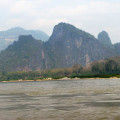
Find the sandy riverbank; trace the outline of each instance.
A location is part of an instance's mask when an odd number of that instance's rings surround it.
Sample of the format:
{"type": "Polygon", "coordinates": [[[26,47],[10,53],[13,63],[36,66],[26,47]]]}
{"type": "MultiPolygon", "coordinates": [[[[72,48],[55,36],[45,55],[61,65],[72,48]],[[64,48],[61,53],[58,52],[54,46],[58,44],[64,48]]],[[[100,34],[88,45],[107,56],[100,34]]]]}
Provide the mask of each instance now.
{"type": "Polygon", "coordinates": [[[14,80],[4,81],[0,81],[1,82],[27,82],[40,81],[47,81],[60,80],[75,80],[88,79],[120,79],[118,77],[114,77],[106,78],[73,78],[63,77],[65,78],[56,79],[48,78],[44,79],[30,80],[21,80],[23,79],[18,80],[14,80]]]}

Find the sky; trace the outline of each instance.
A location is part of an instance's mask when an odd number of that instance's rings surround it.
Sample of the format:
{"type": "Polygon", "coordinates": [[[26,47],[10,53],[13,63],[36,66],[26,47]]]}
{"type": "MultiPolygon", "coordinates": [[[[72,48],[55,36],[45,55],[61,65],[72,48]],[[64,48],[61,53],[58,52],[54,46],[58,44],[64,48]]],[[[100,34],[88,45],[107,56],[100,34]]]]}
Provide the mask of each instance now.
{"type": "Polygon", "coordinates": [[[26,29],[40,30],[43,31],[49,35],[51,35],[54,27],[57,23],[64,22],[69,23],[83,30],[92,34],[96,37],[97,37],[98,33],[104,30],[107,31],[112,41],[112,43],[120,42],[120,0],[0,0],[0,31],[9,29],[13,27],[22,27],[26,29]]]}

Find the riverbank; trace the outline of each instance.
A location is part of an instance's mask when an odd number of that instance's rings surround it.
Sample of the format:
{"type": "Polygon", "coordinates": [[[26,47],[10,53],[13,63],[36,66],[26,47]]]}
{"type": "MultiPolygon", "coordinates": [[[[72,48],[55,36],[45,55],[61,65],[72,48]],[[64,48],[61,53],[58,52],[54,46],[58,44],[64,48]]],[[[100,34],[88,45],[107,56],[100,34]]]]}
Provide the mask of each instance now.
{"type": "Polygon", "coordinates": [[[93,78],[79,78],[75,77],[77,78],[71,78],[66,77],[62,78],[56,79],[51,78],[47,78],[34,80],[21,80],[23,79],[15,80],[6,80],[0,81],[1,82],[29,82],[42,81],[50,81],[61,80],[65,81],[63,80],[77,80],[90,79],[90,80],[93,79],[120,79],[120,78],[116,77],[104,78],[97,78],[99,77],[93,78]]]}

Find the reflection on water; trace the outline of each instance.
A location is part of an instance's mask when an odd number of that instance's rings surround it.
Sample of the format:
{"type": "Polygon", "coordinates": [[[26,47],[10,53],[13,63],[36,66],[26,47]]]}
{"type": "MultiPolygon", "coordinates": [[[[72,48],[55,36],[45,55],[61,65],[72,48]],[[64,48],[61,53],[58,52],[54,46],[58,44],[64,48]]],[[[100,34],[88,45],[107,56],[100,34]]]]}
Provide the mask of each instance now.
{"type": "Polygon", "coordinates": [[[100,79],[96,80],[92,79],[88,80],[89,79],[85,79],[83,80],[78,80],[54,81],[34,82],[30,82],[8,83],[0,83],[0,120],[120,120],[120,79],[100,79]]]}

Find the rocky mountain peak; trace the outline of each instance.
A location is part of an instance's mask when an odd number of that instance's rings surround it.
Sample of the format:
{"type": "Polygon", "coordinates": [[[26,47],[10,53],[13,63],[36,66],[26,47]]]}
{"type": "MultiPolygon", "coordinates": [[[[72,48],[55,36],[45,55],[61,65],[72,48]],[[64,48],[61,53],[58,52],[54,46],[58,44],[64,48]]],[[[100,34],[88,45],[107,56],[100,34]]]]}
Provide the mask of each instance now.
{"type": "Polygon", "coordinates": [[[57,36],[61,37],[66,34],[66,33],[74,30],[75,29],[76,29],[74,26],[67,23],[60,23],[54,27],[52,37],[54,34],[55,38],[56,36],[59,37],[57,36]]]}
{"type": "Polygon", "coordinates": [[[60,41],[58,42],[62,41],[66,42],[64,41],[66,40],[70,42],[74,42],[75,38],[76,39],[81,41],[81,39],[86,40],[86,39],[91,40],[89,39],[94,39],[96,38],[92,35],[80,29],[79,29],[76,27],[70,24],[66,23],[60,23],[54,27],[53,32],[49,40],[49,42],[53,43],[54,45],[54,43],[60,41]]]}
{"type": "Polygon", "coordinates": [[[98,34],[98,38],[99,42],[100,42],[104,45],[110,47],[112,46],[111,40],[107,32],[105,31],[103,31],[98,34]]]}
{"type": "Polygon", "coordinates": [[[65,31],[69,29],[75,29],[77,28],[72,25],[67,23],[62,23],[64,22],[60,23],[59,24],[55,26],[53,31],[65,31]]]}

